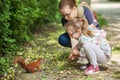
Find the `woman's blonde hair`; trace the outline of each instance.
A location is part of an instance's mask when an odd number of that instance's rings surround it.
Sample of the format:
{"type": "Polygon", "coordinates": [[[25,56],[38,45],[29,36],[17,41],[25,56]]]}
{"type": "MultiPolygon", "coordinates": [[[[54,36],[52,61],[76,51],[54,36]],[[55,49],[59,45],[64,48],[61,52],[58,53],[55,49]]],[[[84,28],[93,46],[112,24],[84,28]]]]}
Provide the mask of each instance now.
{"type": "Polygon", "coordinates": [[[70,33],[70,29],[73,31],[81,30],[84,35],[89,36],[87,35],[92,36],[93,36],[93,32],[88,30],[88,23],[86,19],[82,18],[78,19],[75,19],[71,21],[69,21],[69,22],[65,24],[65,29],[68,34],[70,33]]]}

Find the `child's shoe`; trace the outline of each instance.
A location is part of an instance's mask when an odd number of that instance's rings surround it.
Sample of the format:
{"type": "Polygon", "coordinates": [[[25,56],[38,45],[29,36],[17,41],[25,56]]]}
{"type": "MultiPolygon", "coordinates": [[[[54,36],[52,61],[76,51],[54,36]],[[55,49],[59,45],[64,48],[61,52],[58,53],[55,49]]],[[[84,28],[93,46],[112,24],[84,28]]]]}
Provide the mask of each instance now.
{"type": "Polygon", "coordinates": [[[84,72],[84,74],[89,75],[94,74],[99,72],[99,68],[98,65],[94,66],[95,65],[90,65],[84,72]]]}
{"type": "Polygon", "coordinates": [[[90,63],[88,63],[85,65],[80,66],[80,70],[84,70],[88,68],[90,65],[90,63]]]}

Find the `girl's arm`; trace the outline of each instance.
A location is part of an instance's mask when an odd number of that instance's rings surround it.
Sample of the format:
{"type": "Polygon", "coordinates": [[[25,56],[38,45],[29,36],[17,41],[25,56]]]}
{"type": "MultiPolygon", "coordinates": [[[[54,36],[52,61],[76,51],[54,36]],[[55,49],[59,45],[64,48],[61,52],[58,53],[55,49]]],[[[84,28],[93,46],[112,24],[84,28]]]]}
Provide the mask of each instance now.
{"type": "Polygon", "coordinates": [[[73,38],[71,38],[71,46],[72,48],[70,54],[69,55],[69,59],[71,60],[73,60],[77,57],[75,56],[79,54],[78,45],[78,40],[77,40],[73,38]]]}
{"type": "Polygon", "coordinates": [[[73,38],[71,38],[71,43],[72,49],[78,49],[78,40],[77,40],[73,38]]]}

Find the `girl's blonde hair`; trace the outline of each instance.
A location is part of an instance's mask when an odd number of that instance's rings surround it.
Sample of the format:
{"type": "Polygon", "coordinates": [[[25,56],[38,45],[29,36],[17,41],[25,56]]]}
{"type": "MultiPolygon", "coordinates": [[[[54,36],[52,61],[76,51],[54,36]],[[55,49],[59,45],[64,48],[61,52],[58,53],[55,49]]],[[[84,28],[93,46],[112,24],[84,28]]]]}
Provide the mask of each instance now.
{"type": "Polygon", "coordinates": [[[78,19],[75,19],[71,21],[69,21],[69,22],[65,24],[65,29],[68,34],[70,34],[70,30],[71,32],[75,31],[73,32],[80,30],[81,30],[84,35],[89,36],[93,36],[93,32],[88,30],[88,23],[86,19],[82,18],[78,19]]]}

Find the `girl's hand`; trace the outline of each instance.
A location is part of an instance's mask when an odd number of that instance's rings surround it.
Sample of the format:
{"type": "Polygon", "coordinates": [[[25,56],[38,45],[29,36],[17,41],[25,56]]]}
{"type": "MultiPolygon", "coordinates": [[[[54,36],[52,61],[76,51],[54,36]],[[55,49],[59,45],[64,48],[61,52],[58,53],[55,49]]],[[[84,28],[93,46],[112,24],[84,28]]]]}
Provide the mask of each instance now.
{"type": "Polygon", "coordinates": [[[75,60],[76,58],[74,54],[70,53],[69,58],[71,60],[75,60]]]}
{"type": "Polygon", "coordinates": [[[71,53],[72,53],[77,56],[79,55],[79,50],[77,49],[72,49],[71,53]]]}
{"type": "Polygon", "coordinates": [[[71,60],[75,60],[79,55],[79,50],[77,49],[72,49],[71,54],[70,52],[69,59],[71,60]]]}

